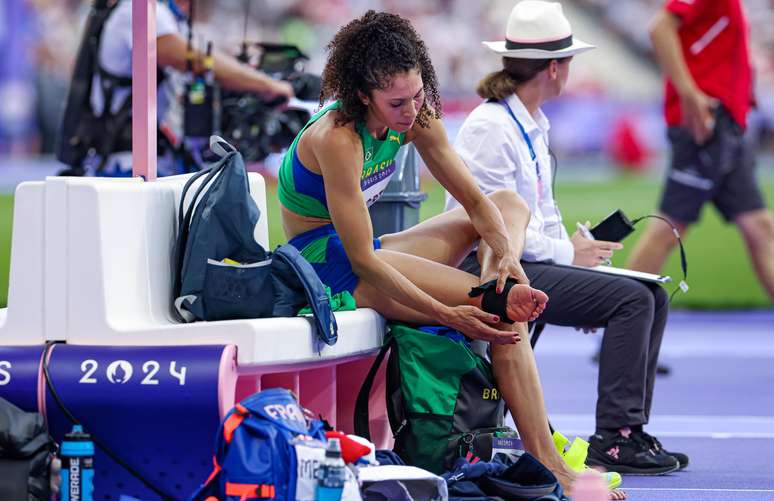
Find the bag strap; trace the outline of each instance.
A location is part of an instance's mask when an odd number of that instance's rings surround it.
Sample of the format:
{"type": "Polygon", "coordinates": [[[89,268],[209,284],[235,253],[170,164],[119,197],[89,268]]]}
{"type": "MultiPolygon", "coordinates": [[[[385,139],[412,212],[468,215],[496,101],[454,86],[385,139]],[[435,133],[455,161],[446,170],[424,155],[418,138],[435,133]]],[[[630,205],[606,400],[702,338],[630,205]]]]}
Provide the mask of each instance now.
{"type": "Polygon", "coordinates": [[[179,224],[182,224],[184,209],[185,198],[192,185],[201,177],[208,174],[208,179],[202,183],[193,198],[186,214],[185,219],[190,220],[193,208],[202,190],[217,173],[222,170],[227,162],[229,154],[238,152],[235,148],[218,136],[214,135],[210,137],[210,145],[211,151],[217,155],[220,159],[217,163],[199,171],[190,178],[185,184],[181,194],[178,215],[179,224]]]}
{"type": "Polygon", "coordinates": [[[249,411],[239,403],[236,403],[234,412],[230,414],[223,424],[223,437],[228,445],[232,442],[234,433],[244,420],[249,414],[249,411]]]}
{"type": "Polygon", "coordinates": [[[337,323],[330,304],[330,299],[325,288],[311,264],[302,256],[296,248],[288,243],[277,248],[272,257],[277,258],[286,263],[293,269],[303,286],[306,298],[313,312],[313,317],[317,331],[318,338],[328,345],[334,345],[337,341],[337,334],[338,330],[337,323]]]}
{"type": "Polygon", "coordinates": [[[217,458],[214,454],[212,457],[213,465],[213,469],[207,478],[197,489],[189,499],[191,501],[205,501],[210,498],[209,494],[214,494],[213,490],[215,489],[217,484],[215,482],[219,480],[222,468],[217,462],[217,458]]]}
{"type": "MultiPolygon", "coordinates": [[[[231,444],[235,431],[249,415],[249,410],[240,404],[242,403],[237,403],[233,411],[221,424],[218,431],[219,438],[216,442],[218,448],[222,451],[231,444]]],[[[213,462],[213,469],[207,479],[202,483],[194,494],[189,499],[193,501],[197,501],[210,499],[210,497],[205,498],[209,492],[209,487],[219,478],[222,468],[217,459],[218,450],[212,458],[213,462]]]]}
{"type": "Polygon", "coordinates": [[[173,299],[180,295],[182,283],[182,271],[186,248],[189,235],[189,228],[192,215],[192,211],[196,204],[196,201],[200,195],[203,187],[207,186],[216,173],[215,169],[218,165],[209,167],[198,172],[191,177],[185,185],[181,193],[178,214],[178,233],[175,248],[175,274],[173,288],[173,299]],[[207,179],[205,179],[190,202],[188,210],[184,212],[185,202],[186,196],[191,186],[199,179],[207,174],[207,179]]]}
{"type": "Polygon", "coordinates": [[[178,215],[179,224],[182,224],[184,220],[190,224],[194,206],[204,188],[208,185],[212,178],[219,172],[223,170],[227,164],[229,156],[233,153],[237,153],[237,150],[226,141],[217,135],[210,136],[210,148],[213,153],[217,155],[220,159],[217,163],[199,171],[190,178],[185,184],[181,194],[178,215]],[[192,199],[184,218],[184,210],[185,198],[190,188],[198,179],[204,175],[208,175],[207,179],[200,185],[196,193],[192,199]]]}
{"type": "Polygon", "coordinates": [[[225,492],[226,496],[239,496],[241,501],[249,499],[274,499],[276,494],[275,486],[271,484],[251,484],[231,482],[225,481],[225,492]]]}
{"type": "Polygon", "coordinates": [[[203,190],[217,173],[222,169],[221,162],[202,170],[193,175],[186,183],[181,193],[178,215],[178,223],[182,225],[185,221],[189,223],[192,216],[193,210],[199,197],[203,190]],[[185,203],[185,199],[189,190],[196,181],[206,175],[207,177],[200,185],[191,200],[187,210],[184,211],[185,203]]]}
{"type": "Polygon", "coordinates": [[[362,385],[357,397],[355,406],[353,423],[355,434],[370,441],[369,414],[369,398],[376,375],[384,359],[386,354],[395,344],[394,338],[388,334],[388,338],[384,343],[373,363],[362,385]]]}
{"type": "Polygon", "coordinates": [[[217,174],[224,170],[227,164],[227,158],[223,158],[219,162],[196,173],[187,181],[181,193],[178,215],[178,223],[185,226],[186,232],[190,224],[195,206],[203,191],[217,174]],[[187,210],[184,213],[185,199],[189,190],[196,181],[206,174],[207,178],[200,184],[191,200],[187,210]]]}
{"type": "Polygon", "coordinates": [[[217,135],[211,135],[209,139],[209,145],[212,152],[221,158],[225,158],[231,153],[237,152],[236,148],[234,147],[224,139],[217,135]]]}

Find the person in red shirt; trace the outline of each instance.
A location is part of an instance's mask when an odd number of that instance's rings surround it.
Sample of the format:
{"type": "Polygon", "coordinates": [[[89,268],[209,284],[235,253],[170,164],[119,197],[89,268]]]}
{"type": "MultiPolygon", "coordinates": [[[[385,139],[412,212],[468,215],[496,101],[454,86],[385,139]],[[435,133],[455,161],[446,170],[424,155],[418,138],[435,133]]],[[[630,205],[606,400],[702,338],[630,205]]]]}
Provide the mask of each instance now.
{"type": "MultiPolygon", "coordinates": [[[[665,115],[672,152],[671,163],[660,203],[660,212],[675,224],[681,235],[696,221],[705,202],[712,202],[727,222],[734,222],[743,236],[759,279],[770,297],[774,300],[774,217],[766,206],[755,175],[755,155],[749,142],[745,140],[746,116],[753,102],[752,75],[748,44],[748,24],[741,0],[669,0],[654,18],[649,29],[654,48],[665,74],[665,115]]],[[[658,273],[677,242],[670,228],[657,220],[648,226],[632,251],[627,268],[658,273]]]]}

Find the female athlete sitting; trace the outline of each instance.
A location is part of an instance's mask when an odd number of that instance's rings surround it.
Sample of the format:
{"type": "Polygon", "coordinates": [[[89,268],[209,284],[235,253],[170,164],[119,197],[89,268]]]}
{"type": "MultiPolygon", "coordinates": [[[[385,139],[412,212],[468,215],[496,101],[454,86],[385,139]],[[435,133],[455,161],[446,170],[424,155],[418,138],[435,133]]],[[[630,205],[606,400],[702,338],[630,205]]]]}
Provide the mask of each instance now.
{"type": "Polygon", "coordinates": [[[535,360],[527,339],[526,321],[536,319],[549,299],[543,292],[531,288],[519,261],[530,214],[523,200],[512,191],[500,191],[484,196],[450,144],[440,118],[441,108],[435,73],[425,46],[409,22],[394,14],[369,12],[340,29],[328,46],[329,56],[322,77],[321,103],[335,99],[312,118],[288,149],[278,178],[284,230],[291,242],[314,267],[323,282],[335,293],[350,291],[360,307],[371,307],[387,318],[419,324],[440,324],[455,328],[470,337],[491,342],[493,369],[498,385],[516,421],[526,449],[552,470],[568,492],[576,475],[567,467],[553,446],[535,360]],[[374,239],[367,206],[379,198],[395,168],[394,158],[400,146],[413,142],[432,174],[463,206],[458,209],[436,216],[408,230],[374,239]],[[479,241],[478,253],[482,265],[480,278],[455,268],[479,241]],[[469,292],[483,283],[485,292],[469,292]]]}

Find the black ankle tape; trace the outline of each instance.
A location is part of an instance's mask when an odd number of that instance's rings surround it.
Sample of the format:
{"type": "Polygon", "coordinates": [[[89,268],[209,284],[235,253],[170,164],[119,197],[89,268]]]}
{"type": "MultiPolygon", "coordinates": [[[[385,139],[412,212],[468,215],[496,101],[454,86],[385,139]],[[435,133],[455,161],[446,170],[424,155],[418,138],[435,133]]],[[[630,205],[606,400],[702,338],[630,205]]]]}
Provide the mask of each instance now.
{"type": "Polygon", "coordinates": [[[476,297],[483,294],[482,303],[481,307],[483,311],[498,315],[501,321],[510,324],[515,323],[507,315],[507,302],[508,294],[511,288],[518,283],[514,278],[508,278],[501,294],[497,294],[496,289],[497,280],[492,280],[471,289],[469,293],[469,297],[476,297]]]}

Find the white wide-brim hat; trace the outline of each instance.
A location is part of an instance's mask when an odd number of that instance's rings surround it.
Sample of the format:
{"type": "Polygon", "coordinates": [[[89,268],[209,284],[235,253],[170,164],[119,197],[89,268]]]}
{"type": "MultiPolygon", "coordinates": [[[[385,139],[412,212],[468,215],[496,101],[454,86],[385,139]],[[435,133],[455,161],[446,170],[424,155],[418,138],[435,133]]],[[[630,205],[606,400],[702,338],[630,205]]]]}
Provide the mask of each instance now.
{"type": "Polygon", "coordinates": [[[509,16],[506,33],[506,39],[502,41],[483,42],[484,45],[494,52],[505,57],[532,59],[549,59],[569,57],[595,48],[595,46],[587,43],[573,36],[571,27],[569,22],[563,13],[561,4],[536,0],[524,0],[517,3],[513,8],[509,16]]]}

